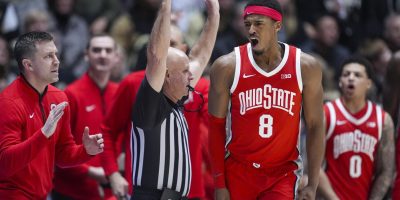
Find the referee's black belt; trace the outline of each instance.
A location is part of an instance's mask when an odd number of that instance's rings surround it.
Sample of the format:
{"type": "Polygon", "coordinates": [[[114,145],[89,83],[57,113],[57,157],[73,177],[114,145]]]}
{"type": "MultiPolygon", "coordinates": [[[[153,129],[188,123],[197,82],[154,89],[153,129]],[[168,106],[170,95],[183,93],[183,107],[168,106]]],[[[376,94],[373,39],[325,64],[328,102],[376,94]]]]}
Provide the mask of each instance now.
{"type": "MultiPolygon", "coordinates": [[[[138,186],[134,186],[134,189],[133,194],[137,193],[138,194],[142,193],[143,194],[151,194],[155,196],[159,197],[160,200],[187,200],[189,199],[185,196],[182,196],[182,193],[176,191],[171,189],[165,188],[162,190],[157,189],[149,188],[138,186]]],[[[135,196],[134,194],[133,196],[135,196]]]]}

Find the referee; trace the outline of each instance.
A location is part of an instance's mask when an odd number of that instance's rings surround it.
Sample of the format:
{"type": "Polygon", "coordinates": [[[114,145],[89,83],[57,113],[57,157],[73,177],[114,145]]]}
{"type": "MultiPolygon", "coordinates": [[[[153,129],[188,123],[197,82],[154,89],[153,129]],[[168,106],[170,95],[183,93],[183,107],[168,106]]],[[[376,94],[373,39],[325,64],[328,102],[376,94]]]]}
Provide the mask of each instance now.
{"type": "Polygon", "coordinates": [[[148,64],[146,68],[146,75],[139,89],[132,115],[131,147],[132,163],[132,181],[134,186],[132,200],[185,199],[189,192],[192,175],[188,136],[188,126],[181,110],[183,102],[182,98],[188,95],[188,88],[193,87],[199,79],[210,57],[215,42],[219,21],[219,5],[217,0],[206,0],[208,19],[198,42],[193,48],[188,57],[184,52],[174,48],[170,48],[170,28],[171,0],[164,0],[161,7],[151,33],[147,53],[148,64]]]}

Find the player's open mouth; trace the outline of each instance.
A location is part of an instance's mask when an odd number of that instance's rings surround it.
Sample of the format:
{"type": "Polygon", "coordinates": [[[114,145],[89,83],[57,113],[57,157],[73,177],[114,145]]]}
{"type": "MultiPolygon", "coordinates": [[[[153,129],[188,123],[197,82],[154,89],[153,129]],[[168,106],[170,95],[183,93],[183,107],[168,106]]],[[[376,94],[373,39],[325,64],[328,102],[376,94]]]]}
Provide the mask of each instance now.
{"type": "Polygon", "coordinates": [[[351,90],[352,90],[356,87],[355,86],[351,84],[346,87],[351,90]]]}
{"type": "Polygon", "coordinates": [[[258,43],[258,39],[252,38],[251,37],[250,41],[253,47],[257,45],[258,43]]]}

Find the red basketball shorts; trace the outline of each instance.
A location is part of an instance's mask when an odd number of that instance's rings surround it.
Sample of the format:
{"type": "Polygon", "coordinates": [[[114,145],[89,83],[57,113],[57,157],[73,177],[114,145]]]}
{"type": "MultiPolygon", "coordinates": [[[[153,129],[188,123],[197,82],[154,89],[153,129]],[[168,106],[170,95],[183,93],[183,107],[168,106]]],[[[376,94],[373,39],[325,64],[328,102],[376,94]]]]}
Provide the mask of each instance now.
{"type": "Polygon", "coordinates": [[[227,189],[229,190],[231,200],[277,200],[294,199],[297,195],[297,187],[300,182],[300,174],[296,177],[296,170],[292,170],[286,173],[274,175],[268,175],[263,171],[250,166],[238,161],[231,157],[229,157],[225,162],[225,173],[227,189]]]}

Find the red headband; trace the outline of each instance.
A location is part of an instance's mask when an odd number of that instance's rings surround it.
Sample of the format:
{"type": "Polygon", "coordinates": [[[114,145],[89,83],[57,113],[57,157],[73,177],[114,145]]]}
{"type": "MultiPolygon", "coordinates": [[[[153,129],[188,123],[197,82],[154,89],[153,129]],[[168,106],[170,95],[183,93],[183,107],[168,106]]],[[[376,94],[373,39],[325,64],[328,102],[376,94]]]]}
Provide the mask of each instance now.
{"type": "Polygon", "coordinates": [[[243,15],[243,17],[245,17],[251,14],[255,14],[262,15],[269,17],[274,20],[278,21],[282,21],[282,16],[279,12],[274,9],[268,7],[260,6],[249,6],[245,8],[243,15]]]}

